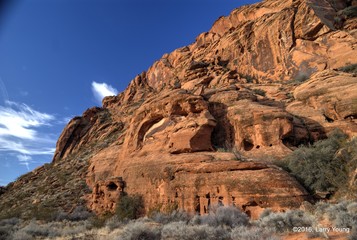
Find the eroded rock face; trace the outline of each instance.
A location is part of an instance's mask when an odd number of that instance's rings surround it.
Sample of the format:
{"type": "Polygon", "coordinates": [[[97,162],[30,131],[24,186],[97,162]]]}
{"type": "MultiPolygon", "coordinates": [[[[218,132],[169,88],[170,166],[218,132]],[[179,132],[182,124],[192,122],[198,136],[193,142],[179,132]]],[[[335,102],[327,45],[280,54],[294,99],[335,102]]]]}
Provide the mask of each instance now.
{"type": "Polygon", "coordinates": [[[193,95],[181,90],[176,90],[151,99],[145,102],[137,111],[133,117],[125,139],[125,148],[129,154],[138,150],[147,151],[151,151],[154,149],[159,149],[167,151],[171,153],[178,153],[204,151],[208,151],[213,150],[211,143],[211,132],[217,123],[208,110],[208,103],[202,97],[193,95]]]}
{"type": "Polygon", "coordinates": [[[271,164],[271,160],[281,158],[303,143],[310,143],[325,137],[334,128],[339,127],[351,136],[357,135],[356,119],[357,115],[356,105],[357,79],[355,75],[332,70],[357,61],[356,38],[356,17],[346,17],[341,21],[336,22],[348,6],[345,1],[299,0],[295,1],[268,0],[234,10],[229,16],[218,19],[208,32],[200,34],[192,44],[164,55],[147,70],[134,78],[125,91],[116,96],[106,97],[103,101],[103,107],[89,109],[81,116],[71,120],[59,138],[53,162],[54,167],[62,165],[67,161],[80,163],[80,159],[90,159],[86,180],[91,192],[86,197],[87,205],[98,214],[114,210],[118,199],[124,194],[138,194],[143,196],[146,211],[177,207],[192,212],[204,214],[213,204],[236,205],[255,218],[266,207],[278,210],[299,207],[302,201],[309,199],[309,195],[294,178],[281,169],[271,164]]]}
{"type": "Polygon", "coordinates": [[[345,73],[336,71],[326,70],[312,76],[308,82],[302,84],[295,89],[294,94],[296,101],[287,106],[287,110],[293,114],[300,116],[313,121],[319,122],[326,130],[338,127],[351,136],[357,135],[357,77],[353,74],[345,73]]]}
{"type": "Polygon", "coordinates": [[[125,183],[125,193],[143,195],[146,210],[171,208],[175,206],[191,212],[206,213],[212,204],[236,205],[255,218],[266,207],[277,210],[298,207],[302,201],[309,199],[308,193],[290,176],[282,170],[267,163],[272,158],[279,158],[289,153],[301,144],[315,141],[325,137],[327,132],[339,126],[352,136],[357,132],[351,120],[355,115],[353,106],[356,78],[351,74],[321,70],[343,66],[357,60],[355,47],[356,41],[354,31],[336,29],[334,18],[338,11],[347,7],[343,2],[313,1],[264,1],[264,2],[234,10],[230,16],[221,18],[215,22],[211,30],[198,36],[195,43],[165,55],[145,72],[137,76],[124,92],[115,97],[107,97],[102,104],[109,112],[119,114],[126,128],[119,145],[111,146],[92,157],[87,182],[93,189],[92,195],[88,197],[88,205],[99,213],[113,210],[122,190],[108,190],[108,184],[113,182],[111,177],[120,177],[125,183]],[[320,72],[299,86],[278,81],[295,79],[303,82],[314,72],[320,72]],[[326,124],[326,119],[335,121],[334,126],[326,124]],[[341,91],[347,94],[341,98],[335,98],[341,91]],[[241,155],[250,160],[242,162],[241,155]]]}
{"type": "MultiPolygon", "coordinates": [[[[191,212],[204,214],[208,212],[209,207],[219,204],[237,206],[255,218],[266,208],[271,208],[275,210],[280,210],[299,207],[301,202],[309,199],[308,193],[292,178],[285,171],[257,162],[243,162],[237,161],[232,153],[210,153],[206,152],[191,154],[173,154],[161,153],[159,159],[157,154],[140,154],[136,156],[131,156],[130,162],[124,160],[113,159],[117,164],[117,169],[111,173],[120,176],[125,180],[126,186],[125,191],[129,194],[139,194],[143,196],[147,212],[153,209],[160,210],[175,207],[191,212]]],[[[98,212],[111,211],[116,207],[112,197],[120,196],[120,190],[110,191],[107,186],[111,179],[104,182],[97,181],[91,197],[90,207],[98,212]]],[[[96,166],[97,162],[92,161],[92,165],[96,166]]]]}
{"type": "Polygon", "coordinates": [[[97,141],[101,141],[105,142],[111,136],[117,135],[118,132],[122,130],[124,126],[121,121],[113,121],[111,114],[108,110],[102,108],[94,107],[85,111],[81,117],[76,117],[71,120],[63,131],[57,142],[56,146],[56,150],[54,154],[53,161],[55,162],[60,159],[68,157],[72,153],[80,151],[82,147],[91,147],[87,145],[96,143],[97,141]]]}
{"type": "MultiPolygon", "coordinates": [[[[148,86],[158,90],[164,86],[175,86],[178,82],[182,85],[189,86],[200,84],[207,84],[216,78],[211,68],[222,67],[227,70],[236,71],[242,76],[250,76],[262,82],[288,80],[306,75],[329,68],[338,68],[354,61],[356,53],[356,40],[354,31],[345,31],[345,27],[356,22],[355,18],[346,19],[339,28],[335,27],[340,11],[347,6],[345,1],[309,1],[305,0],[295,1],[266,1],[234,10],[229,16],[218,19],[213,25],[210,31],[200,34],[194,43],[186,47],[176,50],[170,54],[166,54],[148,70],[147,79],[148,86]],[[192,69],[192,65],[197,67],[202,66],[207,72],[201,72],[201,76],[192,69]],[[195,81],[190,84],[185,83],[190,81],[195,81]]],[[[242,80],[238,77],[231,79],[242,80]]]]}

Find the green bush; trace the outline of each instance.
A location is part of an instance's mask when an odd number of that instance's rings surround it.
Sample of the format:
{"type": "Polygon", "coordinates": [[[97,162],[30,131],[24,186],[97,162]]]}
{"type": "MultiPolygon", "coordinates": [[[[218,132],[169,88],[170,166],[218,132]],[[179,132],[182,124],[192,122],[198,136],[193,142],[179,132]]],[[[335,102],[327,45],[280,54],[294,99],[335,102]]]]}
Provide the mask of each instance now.
{"type": "Polygon", "coordinates": [[[338,12],[338,14],[345,17],[346,19],[353,18],[357,17],[357,6],[351,6],[349,7],[348,7],[338,12]]]}
{"type": "Polygon", "coordinates": [[[263,96],[265,97],[266,95],[266,91],[262,89],[253,89],[253,92],[258,95],[263,96]]]}
{"type": "Polygon", "coordinates": [[[134,195],[130,196],[128,195],[124,195],[126,196],[121,196],[117,204],[116,210],[116,214],[120,220],[132,219],[136,219],[142,216],[144,212],[144,206],[142,196],[138,195],[134,195]]]}
{"type": "Polygon", "coordinates": [[[349,73],[357,73],[357,64],[349,64],[351,65],[347,65],[338,69],[340,71],[346,72],[349,73]]]}
{"type": "Polygon", "coordinates": [[[341,155],[338,154],[339,149],[345,144],[347,136],[338,130],[335,130],[328,139],[323,140],[316,142],[311,146],[302,146],[300,147],[285,158],[283,162],[286,169],[294,176],[311,192],[335,192],[341,187],[346,185],[348,178],[348,170],[347,165],[349,162],[349,156],[341,155]]]}

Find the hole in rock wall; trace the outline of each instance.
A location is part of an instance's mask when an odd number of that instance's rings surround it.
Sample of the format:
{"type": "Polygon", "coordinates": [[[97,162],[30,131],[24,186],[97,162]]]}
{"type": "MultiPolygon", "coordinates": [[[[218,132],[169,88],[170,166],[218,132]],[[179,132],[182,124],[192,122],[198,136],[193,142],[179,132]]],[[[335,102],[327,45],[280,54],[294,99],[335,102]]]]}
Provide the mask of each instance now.
{"type": "Polygon", "coordinates": [[[110,182],[107,186],[107,189],[110,191],[115,191],[119,188],[118,187],[114,182],[110,182]]]}
{"type": "Polygon", "coordinates": [[[249,151],[253,149],[254,146],[255,145],[250,142],[246,140],[243,140],[243,147],[245,151],[249,151]]]}
{"type": "Polygon", "coordinates": [[[220,148],[228,150],[230,150],[228,149],[234,146],[235,137],[234,139],[235,132],[234,134],[234,128],[231,124],[227,116],[227,106],[224,104],[216,102],[210,102],[209,106],[209,110],[213,117],[216,119],[217,123],[216,127],[213,130],[211,136],[211,142],[215,148],[220,148]]]}
{"type": "Polygon", "coordinates": [[[198,215],[200,212],[200,198],[197,194],[195,197],[195,211],[198,215]]]}
{"type": "Polygon", "coordinates": [[[309,143],[313,143],[313,141],[312,139],[310,140],[306,138],[296,139],[295,137],[291,136],[286,136],[288,137],[283,137],[281,140],[284,145],[289,148],[292,148],[297,147],[301,145],[305,145],[309,143]]]}
{"type": "Polygon", "coordinates": [[[205,208],[204,212],[206,213],[210,208],[211,202],[210,193],[208,193],[206,194],[207,204],[207,208],[205,208]]]}
{"type": "Polygon", "coordinates": [[[349,115],[344,118],[347,119],[352,120],[357,119],[357,114],[353,114],[355,115],[349,115]]]}
{"type": "Polygon", "coordinates": [[[282,142],[285,146],[289,148],[295,146],[295,140],[294,138],[289,136],[290,137],[286,137],[282,138],[282,142]]]}
{"type": "Polygon", "coordinates": [[[325,121],[330,123],[334,122],[334,120],[326,115],[324,113],[323,115],[325,119],[325,121]]]}
{"type": "Polygon", "coordinates": [[[142,124],[142,125],[138,133],[138,135],[137,146],[141,146],[144,139],[144,137],[147,131],[155,124],[162,120],[164,118],[161,116],[156,116],[151,119],[142,124]]]}

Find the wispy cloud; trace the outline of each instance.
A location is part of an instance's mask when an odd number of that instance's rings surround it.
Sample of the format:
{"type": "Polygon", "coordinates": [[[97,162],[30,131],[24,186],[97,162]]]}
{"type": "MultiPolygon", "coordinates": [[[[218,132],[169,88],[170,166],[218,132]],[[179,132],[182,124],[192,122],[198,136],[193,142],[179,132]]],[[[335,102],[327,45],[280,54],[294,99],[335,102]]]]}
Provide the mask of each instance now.
{"type": "Polygon", "coordinates": [[[32,157],[27,155],[17,155],[17,157],[21,165],[25,165],[28,171],[30,170],[29,167],[30,162],[32,161],[32,157]]]}
{"type": "Polygon", "coordinates": [[[9,101],[6,101],[6,107],[0,106],[0,137],[5,136],[11,136],[24,139],[29,139],[34,140],[36,137],[36,132],[33,128],[39,127],[43,125],[48,125],[50,121],[55,118],[51,115],[47,114],[36,111],[24,104],[20,104],[9,101]]]}
{"type": "Polygon", "coordinates": [[[54,151],[55,139],[53,139],[48,135],[39,130],[44,126],[50,126],[52,121],[55,121],[55,116],[46,113],[42,113],[33,109],[25,104],[21,104],[9,101],[6,101],[5,106],[0,106],[0,152],[11,152],[20,154],[18,158],[21,161],[26,163],[31,155],[52,155],[54,151]]]}
{"type": "Polygon", "coordinates": [[[92,83],[92,91],[94,95],[94,96],[99,103],[101,103],[102,99],[106,96],[113,96],[118,94],[118,91],[113,87],[105,83],[98,83],[94,81],[92,83]]]}

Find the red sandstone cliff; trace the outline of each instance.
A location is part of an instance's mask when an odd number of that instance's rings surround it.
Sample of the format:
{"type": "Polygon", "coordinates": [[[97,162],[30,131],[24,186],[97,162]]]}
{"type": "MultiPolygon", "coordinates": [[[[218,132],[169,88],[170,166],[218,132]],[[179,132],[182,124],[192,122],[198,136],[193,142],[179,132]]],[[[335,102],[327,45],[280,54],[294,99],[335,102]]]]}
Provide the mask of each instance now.
{"type": "Polygon", "coordinates": [[[75,162],[85,156],[88,166],[85,176],[89,191],[85,198],[89,207],[99,213],[113,210],[118,199],[123,191],[129,194],[139,194],[143,196],[146,210],[173,205],[192,212],[205,213],[211,204],[235,204],[254,217],[264,208],[283,209],[297,207],[310,197],[296,180],[271,163],[271,159],[280,158],[295,149],[298,145],[323,138],[337,126],[351,136],[357,135],[357,77],[353,74],[341,72],[338,68],[357,62],[356,37],[357,18],[344,10],[356,2],[320,0],[267,0],[260,3],[235,9],[229,16],[218,19],[213,25],[210,31],[199,35],[194,43],[164,55],[147,70],[133,79],[125,91],[116,96],[104,98],[102,108],[91,108],[80,117],[72,119],[59,138],[52,166],[61,166],[68,161],[75,162]]]}

